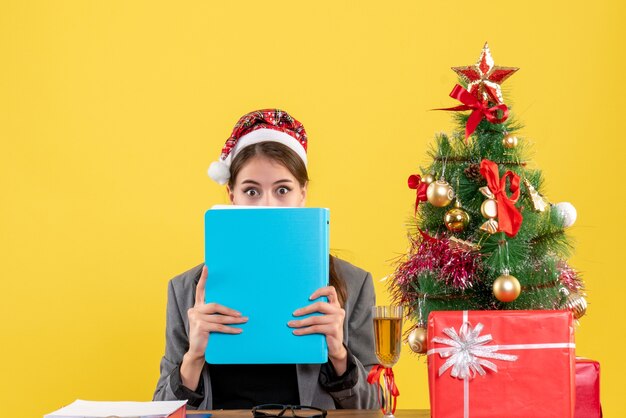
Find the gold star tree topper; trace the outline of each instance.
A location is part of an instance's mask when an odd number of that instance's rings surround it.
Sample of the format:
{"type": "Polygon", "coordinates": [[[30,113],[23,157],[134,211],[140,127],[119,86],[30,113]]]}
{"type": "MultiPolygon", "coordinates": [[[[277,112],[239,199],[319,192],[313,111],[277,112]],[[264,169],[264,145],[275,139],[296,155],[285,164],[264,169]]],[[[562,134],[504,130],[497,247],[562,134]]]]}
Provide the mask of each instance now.
{"type": "Polygon", "coordinates": [[[487,43],[485,43],[477,63],[473,65],[460,67],[451,67],[457,74],[468,83],[467,90],[474,95],[480,100],[502,105],[503,101],[500,84],[510,77],[514,73],[520,68],[495,66],[487,43]]]}

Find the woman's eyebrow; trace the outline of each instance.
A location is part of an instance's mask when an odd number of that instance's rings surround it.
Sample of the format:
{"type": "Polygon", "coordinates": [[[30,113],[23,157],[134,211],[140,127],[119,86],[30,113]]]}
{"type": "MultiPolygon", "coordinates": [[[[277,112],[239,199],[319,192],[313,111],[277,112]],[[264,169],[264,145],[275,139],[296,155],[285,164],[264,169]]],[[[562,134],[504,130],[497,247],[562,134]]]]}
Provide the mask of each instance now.
{"type": "Polygon", "coordinates": [[[242,184],[251,184],[260,186],[260,183],[257,182],[253,180],[249,179],[242,181],[242,184]]]}
{"type": "Polygon", "coordinates": [[[273,183],[273,185],[275,185],[279,183],[288,182],[288,183],[292,183],[294,182],[290,179],[280,179],[282,180],[278,180],[273,183]]]}

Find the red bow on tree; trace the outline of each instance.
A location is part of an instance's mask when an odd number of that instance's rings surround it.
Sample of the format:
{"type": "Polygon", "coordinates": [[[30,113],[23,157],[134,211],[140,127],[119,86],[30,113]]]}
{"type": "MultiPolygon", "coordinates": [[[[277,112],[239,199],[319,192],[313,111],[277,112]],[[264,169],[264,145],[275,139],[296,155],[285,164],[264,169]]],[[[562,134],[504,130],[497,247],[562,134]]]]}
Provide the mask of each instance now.
{"type": "Polygon", "coordinates": [[[411,175],[408,179],[408,188],[416,190],[415,213],[416,213],[418,206],[420,201],[427,201],[427,196],[426,191],[428,187],[428,184],[421,181],[421,177],[418,175],[411,175]]]}
{"type": "Polygon", "coordinates": [[[481,175],[487,180],[488,187],[495,196],[497,203],[498,220],[499,230],[505,232],[508,237],[515,237],[521,226],[523,217],[519,211],[515,206],[520,194],[520,179],[518,175],[508,170],[500,179],[497,163],[485,159],[481,161],[480,168],[481,175]],[[507,178],[510,180],[509,189],[511,196],[507,196],[506,190],[507,184],[507,178]]]}
{"type": "Polygon", "coordinates": [[[481,101],[471,93],[466,90],[461,86],[456,84],[449,96],[458,100],[464,104],[455,107],[436,109],[437,110],[457,111],[472,110],[466,124],[465,135],[466,140],[476,129],[481,120],[485,117],[491,124],[496,124],[504,122],[508,117],[508,107],[504,104],[499,104],[489,108],[486,101],[481,101]],[[502,117],[498,118],[497,113],[500,109],[503,113],[502,117]]]}
{"type": "MultiPolygon", "coordinates": [[[[384,370],[384,381],[389,393],[390,393],[393,398],[392,410],[392,414],[395,413],[396,407],[396,400],[400,393],[395,383],[395,380],[392,368],[388,368],[379,364],[374,366],[373,366],[368,375],[367,380],[368,384],[379,384],[379,379],[384,370]]],[[[378,394],[378,398],[379,404],[384,413],[384,408],[381,406],[383,405],[380,398],[380,390],[377,390],[378,394]]],[[[391,402],[391,400],[385,400],[385,402],[391,402]]]]}

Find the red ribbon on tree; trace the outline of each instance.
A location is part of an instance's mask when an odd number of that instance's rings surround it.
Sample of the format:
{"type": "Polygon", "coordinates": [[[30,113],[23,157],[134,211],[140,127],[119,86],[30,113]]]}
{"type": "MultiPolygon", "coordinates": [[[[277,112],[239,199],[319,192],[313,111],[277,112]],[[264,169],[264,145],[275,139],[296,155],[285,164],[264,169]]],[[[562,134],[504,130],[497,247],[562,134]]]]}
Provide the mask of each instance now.
{"type": "Polygon", "coordinates": [[[426,191],[429,185],[421,181],[421,177],[418,175],[411,175],[408,179],[408,188],[416,190],[415,213],[416,213],[418,206],[420,201],[427,201],[427,196],[426,191]]]}
{"type": "MultiPolygon", "coordinates": [[[[400,394],[398,389],[395,383],[395,380],[392,368],[388,367],[379,364],[374,366],[373,366],[368,375],[367,380],[368,384],[379,384],[380,377],[384,370],[384,381],[389,393],[392,395],[393,399],[392,410],[392,415],[396,410],[396,404],[397,398],[400,394]]],[[[380,395],[380,390],[378,390],[378,400],[384,415],[384,410],[380,395]]],[[[388,402],[391,400],[386,400],[384,401],[388,402]]]]}
{"type": "Polygon", "coordinates": [[[450,93],[450,97],[458,100],[464,104],[450,108],[441,108],[436,110],[458,111],[473,110],[466,123],[465,136],[466,140],[476,129],[481,120],[485,117],[491,124],[496,124],[504,122],[508,117],[508,107],[504,104],[500,104],[489,108],[487,102],[481,101],[474,95],[461,86],[457,84],[450,93]],[[496,115],[499,109],[504,114],[500,118],[496,115]]]}
{"type": "Polygon", "coordinates": [[[481,175],[487,180],[488,187],[495,196],[497,202],[498,220],[499,230],[505,232],[508,237],[515,237],[521,226],[523,217],[519,211],[515,206],[520,194],[520,180],[519,176],[511,171],[507,171],[501,179],[499,175],[498,165],[490,160],[485,159],[481,161],[480,168],[481,175]],[[507,177],[509,180],[509,189],[511,196],[507,196],[506,187],[507,189],[507,177]]]}

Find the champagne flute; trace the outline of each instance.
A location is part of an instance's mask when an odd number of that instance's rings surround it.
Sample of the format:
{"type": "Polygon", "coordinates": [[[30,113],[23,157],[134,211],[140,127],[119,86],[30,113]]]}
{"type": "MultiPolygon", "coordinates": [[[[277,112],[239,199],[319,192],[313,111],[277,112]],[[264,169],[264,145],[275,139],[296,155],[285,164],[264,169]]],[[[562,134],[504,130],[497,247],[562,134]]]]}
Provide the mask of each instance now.
{"type": "MultiPolygon", "coordinates": [[[[374,330],[375,334],[376,354],[379,363],[386,368],[391,368],[399,360],[402,340],[402,326],[403,310],[402,306],[374,306],[373,310],[374,330]]],[[[393,413],[395,410],[395,399],[392,403],[392,396],[393,375],[389,376],[385,370],[383,389],[385,404],[384,411],[384,416],[388,418],[394,417],[393,413]]]]}

